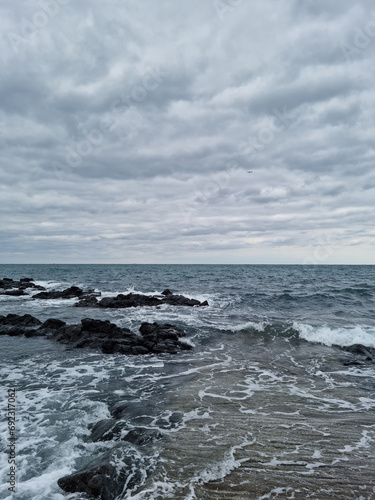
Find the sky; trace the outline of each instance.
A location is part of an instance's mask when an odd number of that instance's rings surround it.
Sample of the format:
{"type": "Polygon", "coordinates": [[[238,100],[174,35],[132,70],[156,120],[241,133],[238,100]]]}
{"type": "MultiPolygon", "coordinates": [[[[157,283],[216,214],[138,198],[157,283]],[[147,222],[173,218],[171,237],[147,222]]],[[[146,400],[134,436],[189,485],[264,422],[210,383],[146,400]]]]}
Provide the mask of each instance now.
{"type": "Polygon", "coordinates": [[[375,264],[375,150],[375,6],[372,0],[329,0],[135,0],[37,0],[0,0],[0,263],[174,263],[293,264],[375,264]]]}

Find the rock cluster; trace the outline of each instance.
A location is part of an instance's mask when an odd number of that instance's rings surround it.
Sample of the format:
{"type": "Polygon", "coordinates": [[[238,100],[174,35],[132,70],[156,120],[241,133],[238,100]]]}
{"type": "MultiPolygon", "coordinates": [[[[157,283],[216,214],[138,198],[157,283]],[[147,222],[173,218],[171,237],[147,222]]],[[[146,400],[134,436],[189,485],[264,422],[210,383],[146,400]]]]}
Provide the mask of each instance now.
{"type": "Polygon", "coordinates": [[[61,299],[81,298],[85,297],[86,298],[91,297],[100,296],[100,292],[96,292],[93,290],[84,291],[80,288],[76,286],[72,286],[62,291],[51,290],[53,291],[44,291],[33,295],[33,298],[42,299],[61,299]]]}
{"type": "Polygon", "coordinates": [[[190,350],[192,346],[180,340],[186,333],[180,328],[171,324],[142,323],[139,329],[140,334],[133,333],[128,328],[121,328],[107,320],[103,321],[89,318],[82,319],[80,324],[67,324],[63,321],[51,318],[43,323],[39,320],[28,314],[21,316],[12,314],[5,316],[0,316],[0,335],[18,336],[23,334],[27,337],[46,336],[62,343],[68,344],[73,347],[80,348],[86,347],[99,349],[106,354],[120,353],[128,355],[169,353],[174,354],[182,350],[190,350]]]}
{"type": "Polygon", "coordinates": [[[123,294],[119,294],[115,297],[106,297],[99,300],[94,296],[85,297],[77,303],[76,302],[75,307],[87,307],[110,308],[124,308],[144,306],[160,306],[164,304],[167,304],[175,306],[187,306],[191,307],[196,306],[207,306],[209,305],[207,301],[201,302],[198,300],[189,298],[182,295],[172,294],[170,291],[167,295],[163,292],[162,296],[149,296],[135,293],[123,294]]]}
{"type": "Polygon", "coordinates": [[[3,278],[0,282],[0,295],[18,296],[27,295],[29,294],[25,292],[26,289],[41,290],[45,290],[45,288],[40,285],[35,285],[33,278],[21,278],[20,280],[16,281],[10,278],[3,278]]]}

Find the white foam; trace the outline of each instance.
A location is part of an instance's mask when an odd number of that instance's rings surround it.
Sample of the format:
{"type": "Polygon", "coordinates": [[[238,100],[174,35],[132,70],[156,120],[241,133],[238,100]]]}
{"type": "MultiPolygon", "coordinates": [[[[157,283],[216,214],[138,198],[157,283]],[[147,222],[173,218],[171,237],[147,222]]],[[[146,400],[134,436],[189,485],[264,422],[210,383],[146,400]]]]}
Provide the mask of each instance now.
{"type": "Polygon", "coordinates": [[[344,327],[314,326],[302,323],[294,322],[292,327],[299,332],[299,337],[310,342],[319,343],[329,346],[336,345],[344,347],[356,344],[361,344],[366,346],[375,348],[375,327],[356,325],[352,327],[344,327]]]}

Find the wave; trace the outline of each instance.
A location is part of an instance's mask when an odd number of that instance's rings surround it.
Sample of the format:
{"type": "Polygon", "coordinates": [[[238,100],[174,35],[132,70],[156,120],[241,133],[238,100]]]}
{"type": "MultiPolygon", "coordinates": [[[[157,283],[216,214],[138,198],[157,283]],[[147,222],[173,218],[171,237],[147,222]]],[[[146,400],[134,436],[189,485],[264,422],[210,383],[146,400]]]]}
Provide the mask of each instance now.
{"type": "Polygon", "coordinates": [[[349,327],[314,326],[297,322],[293,322],[293,328],[298,331],[299,338],[315,343],[320,343],[329,346],[335,345],[343,347],[347,347],[356,344],[361,344],[367,347],[375,348],[375,328],[373,327],[363,326],[357,325],[349,327]]]}

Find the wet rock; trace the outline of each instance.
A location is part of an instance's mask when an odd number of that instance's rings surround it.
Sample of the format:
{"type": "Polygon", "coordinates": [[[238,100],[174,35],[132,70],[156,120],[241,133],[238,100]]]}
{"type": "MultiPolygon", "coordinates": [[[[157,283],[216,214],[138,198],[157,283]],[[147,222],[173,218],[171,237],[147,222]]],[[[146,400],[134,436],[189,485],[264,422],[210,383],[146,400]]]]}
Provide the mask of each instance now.
{"type": "Polygon", "coordinates": [[[42,322],[29,314],[26,314],[22,316],[15,314],[9,314],[6,316],[0,316],[0,325],[9,325],[23,327],[32,327],[41,326],[42,322]]]}
{"type": "Polygon", "coordinates": [[[127,441],[138,446],[142,446],[147,444],[152,443],[162,438],[163,434],[159,431],[154,429],[150,429],[139,427],[137,427],[128,432],[122,439],[123,441],[127,441]]]}
{"type": "Polygon", "coordinates": [[[31,288],[44,290],[44,287],[35,284],[31,278],[21,278],[18,282],[10,278],[3,278],[0,282],[0,294],[3,294],[13,296],[17,296],[28,295],[23,291],[26,289],[31,288]]]}
{"type": "Polygon", "coordinates": [[[84,493],[102,500],[112,500],[120,495],[123,491],[126,483],[126,489],[131,489],[139,485],[143,477],[141,470],[145,468],[145,464],[140,453],[135,451],[133,445],[127,442],[120,442],[113,448],[98,458],[91,461],[87,465],[77,472],[59,479],[57,483],[61,489],[68,493],[84,493]]]}
{"type": "Polygon", "coordinates": [[[366,357],[367,360],[373,360],[374,356],[374,354],[372,350],[361,344],[355,344],[344,348],[346,349],[345,350],[352,353],[353,354],[360,355],[366,357]]]}
{"type": "Polygon", "coordinates": [[[25,335],[29,337],[34,335],[36,331],[36,327],[38,327],[41,325],[41,321],[34,317],[29,314],[26,314],[22,316],[15,314],[9,314],[6,316],[0,316],[0,335],[19,336],[25,335]]]}
{"type": "Polygon", "coordinates": [[[188,298],[182,295],[176,295],[167,289],[163,291],[161,296],[150,296],[139,294],[131,293],[124,295],[125,294],[120,294],[115,297],[107,297],[103,298],[99,301],[94,297],[82,297],[80,301],[74,307],[88,307],[111,308],[119,308],[142,307],[146,306],[159,307],[163,304],[178,306],[187,306],[191,307],[196,306],[208,306],[208,301],[201,302],[195,299],[188,298]]]}
{"type": "Polygon", "coordinates": [[[21,289],[17,289],[19,290],[8,290],[4,292],[5,295],[12,296],[19,296],[28,295],[21,289]]]}
{"type": "Polygon", "coordinates": [[[97,296],[91,295],[88,296],[80,300],[78,303],[74,304],[75,307],[98,307],[99,302],[98,301],[96,297],[97,296]]]}
{"type": "Polygon", "coordinates": [[[90,438],[93,442],[104,441],[109,441],[120,435],[122,430],[126,426],[125,422],[118,422],[114,419],[103,419],[95,424],[92,430],[90,438]]]}
{"type": "Polygon", "coordinates": [[[42,299],[62,299],[60,298],[67,299],[74,298],[82,296],[84,294],[83,290],[76,286],[72,286],[67,289],[60,291],[56,291],[56,290],[41,292],[33,295],[33,298],[42,299]]]}
{"type": "Polygon", "coordinates": [[[66,322],[63,321],[58,319],[50,318],[49,317],[40,327],[40,329],[48,330],[56,330],[66,325],[66,322]]]}
{"type": "Polygon", "coordinates": [[[50,318],[43,323],[39,320],[28,314],[21,316],[14,314],[9,314],[5,316],[0,316],[0,334],[15,336],[25,335],[27,337],[45,336],[49,338],[76,348],[90,348],[99,349],[106,354],[144,355],[149,354],[167,353],[174,354],[182,350],[192,349],[190,345],[180,341],[180,337],[184,337],[185,333],[181,328],[169,324],[147,323],[142,323],[140,330],[141,335],[137,335],[126,328],[122,328],[107,320],[100,320],[88,318],[82,319],[80,324],[68,325],[62,320],[50,318]]]}

